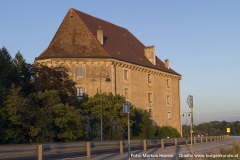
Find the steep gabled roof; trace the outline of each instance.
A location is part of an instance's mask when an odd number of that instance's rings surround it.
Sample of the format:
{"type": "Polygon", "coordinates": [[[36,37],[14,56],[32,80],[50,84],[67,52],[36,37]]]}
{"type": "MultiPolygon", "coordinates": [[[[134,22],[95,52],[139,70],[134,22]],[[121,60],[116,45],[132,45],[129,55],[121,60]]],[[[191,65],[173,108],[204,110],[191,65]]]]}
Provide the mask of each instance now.
{"type": "Polygon", "coordinates": [[[59,28],[53,39],[48,47],[37,59],[56,58],[80,58],[84,57],[89,58],[112,58],[135,64],[179,75],[178,73],[171,69],[167,69],[162,61],[156,56],[156,65],[154,65],[145,57],[144,53],[144,49],[146,46],[142,44],[139,40],[126,29],[87,14],[74,9],[70,9],[59,28]],[[97,31],[100,27],[103,30],[104,44],[101,46],[97,39],[97,31]]]}

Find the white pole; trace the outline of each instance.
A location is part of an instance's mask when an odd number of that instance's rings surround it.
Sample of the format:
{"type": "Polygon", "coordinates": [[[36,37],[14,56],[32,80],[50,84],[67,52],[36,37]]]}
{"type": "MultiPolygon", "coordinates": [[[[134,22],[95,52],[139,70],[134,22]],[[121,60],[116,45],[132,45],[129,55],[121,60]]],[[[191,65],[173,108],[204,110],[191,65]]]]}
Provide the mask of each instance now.
{"type": "Polygon", "coordinates": [[[191,134],[191,153],[193,158],[193,154],[192,141],[192,137],[193,139],[192,134],[193,132],[192,127],[193,123],[192,125],[193,121],[192,123],[192,115],[193,117],[192,112],[190,112],[190,116],[191,120],[190,128],[191,132],[190,130],[191,134]]]}
{"type": "MultiPolygon", "coordinates": [[[[130,106],[127,107],[129,107],[128,118],[128,155],[129,159],[128,157],[129,160],[131,159],[130,156],[130,106]]],[[[128,103],[128,105],[129,105],[129,104],[128,103]]]]}

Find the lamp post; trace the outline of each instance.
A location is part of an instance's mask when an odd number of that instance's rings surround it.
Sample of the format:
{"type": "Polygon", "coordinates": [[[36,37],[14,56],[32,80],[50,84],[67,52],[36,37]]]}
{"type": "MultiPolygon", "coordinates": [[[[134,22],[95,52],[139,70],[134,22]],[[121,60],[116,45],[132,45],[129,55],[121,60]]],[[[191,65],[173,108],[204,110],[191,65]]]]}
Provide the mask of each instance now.
{"type": "Polygon", "coordinates": [[[102,135],[102,96],[101,85],[101,81],[102,73],[105,72],[107,73],[107,76],[105,81],[108,82],[112,81],[111,80],[109,76],[109,74],[106,70],[102,70],[100,74],[100,99],[101,113],[101,125],[100,123],[101,127],[101,142],[103,138],[102,135]]]}
{"type": "MultiPolygon", "coordinates": [[[[186,127],[187,125],[187,116],[190,116],[190,112],[183,112],[182,116],[184,116],[182,117],[186,116],[186,127]]],[[[186,132],[185,131],[185,133],[186,133],[186,132]]]]}
{"type": "Polygon", "coordinates": [[[190,116],[190,112],[183,112],[182,116],[184,117],[186,114],[186,127],[187,125],[187,113],[189,117],[190,116]]]}
{"type": "Polygon", "coordinates": [[[124,102],[123,107],[123,112],[128,114],[128,160],[132,159],[130,157],[130,103],[128,102],[124,102]]]}

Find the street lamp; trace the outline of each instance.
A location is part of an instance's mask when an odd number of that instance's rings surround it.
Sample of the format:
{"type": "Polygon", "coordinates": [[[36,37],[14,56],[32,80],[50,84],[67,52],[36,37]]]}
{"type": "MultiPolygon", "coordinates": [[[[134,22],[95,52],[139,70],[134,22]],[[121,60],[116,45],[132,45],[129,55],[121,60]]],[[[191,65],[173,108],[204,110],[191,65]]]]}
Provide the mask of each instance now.
{"type": "MultiPolygon", "coordinates": [[[[187,116],[190,116],[190,112],[183,112],[182,116],[184,116],[182,117],[186,116],[186,127],[187,125],[187,116]]],[[[183,127],[182,126],[182,128],[183,128],[183,127]]],[[[186,131],[186,130],[185,129],[185,131],[186,131]]]]}
{"type": "Polygon", "coordinates": [[[190,112],[183,112],[183,115],[182,116],[184,117],[186,113],[186,127],[187,125],[187,113],[189,117],[190,116],[190,112]]]}
{"type": "Polygon", "coordinates": [[[128,160],[132,159],[130,157],[130,103],[128,102],[124,102],[123,107],[123,112],[128,114],[128,160]]]}
{"type": "Polygon", "coordinates": [[[100,99],[101,113],[101,142],[102,140],[102,94],[101,85],[101,81],[102,73],[105,72],[107,73],[107,76],[105,81],[108,82],[112,81],[111,80],[109,76],[109,74],[106,70],[102,70],[102,72],[100,74],[100,99]]]}

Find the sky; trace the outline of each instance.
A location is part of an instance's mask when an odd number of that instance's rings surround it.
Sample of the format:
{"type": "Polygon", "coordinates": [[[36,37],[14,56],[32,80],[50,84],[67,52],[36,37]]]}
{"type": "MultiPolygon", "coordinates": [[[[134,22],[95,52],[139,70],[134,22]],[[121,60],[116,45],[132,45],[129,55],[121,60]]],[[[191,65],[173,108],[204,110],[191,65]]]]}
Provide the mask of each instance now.
{"type": "MultiPolygon", "coordinates": [[[[1,0],[0,19],[0,47],[6,47],[13,57],[19,50],[28,63],[33,63],[35,58],[41,54],[48,46],[69,9],[73,8],[117,25],[126,28],[146,46],[154,45],[156,48],[156,54],[161,60],[170,59],[170,67],[182,75],[181,86],[181,108],[182,112],[189,112],[189,108],[186,102],[188,95],[193,95],[194,113],[194,124],[212,121],[235,121],[240,120],[240,17],[240,0],[234,0],[229,1],[223,0],[203,0],[199,1],[185,0],[173,0],[169,1],[157,0],[123,0],[119,1],[107,0],[102,1],[88,0],[51,0],[47,1],[29,0],[1,0]]],[[[181,123],[187,123],[184,116],[181,123]]],[[[190,120],[188,116],[188,125],[190,120]]]]}

